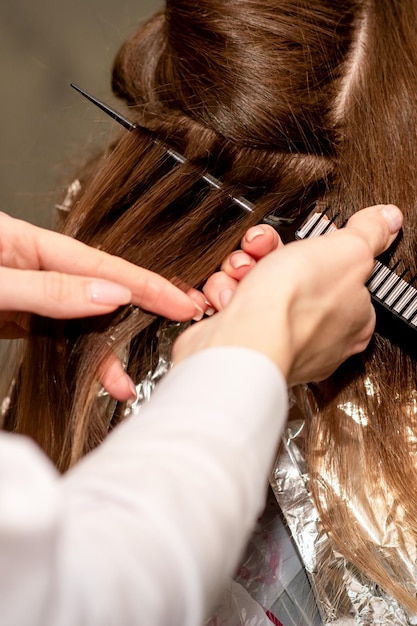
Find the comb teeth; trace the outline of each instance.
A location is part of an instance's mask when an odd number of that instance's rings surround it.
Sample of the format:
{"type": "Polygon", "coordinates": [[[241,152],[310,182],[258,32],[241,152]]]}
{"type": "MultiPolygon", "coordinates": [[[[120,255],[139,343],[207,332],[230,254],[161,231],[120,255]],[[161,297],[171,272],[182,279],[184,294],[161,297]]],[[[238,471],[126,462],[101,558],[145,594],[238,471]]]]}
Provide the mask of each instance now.
{"type": "Polygon", "coordinates": [[[321,234],[325,234],[327,232],[331,232],[333,229],[334,231],[333,225],[337,218],[339,214],[340,213],[336,213],[328,222],[323,231],[321,231],[321,234]]]}
{"type": "Polygon", "coordinates": [[[338,215],[336,215],[330,220],[324,218],[330,207],[327,207],[322,213],[314,214],[295,234],[295,238],[299,240],[307,238],[311,238],[319,236],[327,232],[331,232],[337,230],[337,227],[333,224],[338,215]]]}
{"type": "Polygon", "coordinates": [[[391,285],[391,281],[394,275],[397,279],[399,277],[392,272],[399,266],[400,261],[397,261],[391,269],[381,264],[381,267],[379,267],[375,264],[374,270],[367,282],[366,285],[370,291],[375,293],[375,295],[385,296],[386,290],[382,288],[387,284],[388,289],[391,285]]]}
{"type": "MultiPolygon", "coordinates": [[[[390,268],[377,260],[366,285],[374,302],[384,309],[391,316],[385,322],[386,331],[382,334],[390,335],[391,323],[395,318],[401,320],[410,330],[417,331],[417,289],[412,286],[417,278],[417,274],[408,282],[403,278],[411,271],[408,267],[399,275],[394,272],[402,261],[399,260],[390,268]]],[[[313,216],[296,232],[295,239],[301,239],[317,236],[336,229],[332,220],[324,219],[324,212],[313,216]]],[[[412,335],[407,335],[407,339],[412,345],[404,346],[410,350],[416,350],[416,336],[413,332],[412,335]]],[[[402,334],[395,333],[396,338],[402,334]]]]}
{"type": "MultiPolygon", "coordinates": [[[[300,238],[306,238],[312,236],[315,229],[319,224],[329,210],[330,208],[329,206],[321,213],[316,214],[309,220],[308,220],[304,227],[296,232],[300,232],[300,238]]],[[[296,234],[296,238],[298,238],[297,233],[296,234]]]]}

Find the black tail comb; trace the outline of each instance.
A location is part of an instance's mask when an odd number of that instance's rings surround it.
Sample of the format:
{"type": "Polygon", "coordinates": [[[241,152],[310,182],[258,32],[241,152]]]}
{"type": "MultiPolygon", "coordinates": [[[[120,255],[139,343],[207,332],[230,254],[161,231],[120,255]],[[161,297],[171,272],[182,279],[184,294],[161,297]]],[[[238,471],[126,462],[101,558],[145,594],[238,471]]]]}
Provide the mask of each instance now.
{"type": "MultiPolygon", "coordinates": [[[[88,100],[113,119],[129,131],[143,131],[153,135],[152,131],[131,121],[111,108],[76,85],[71,82],[72,87],[88,100]]],[[[161,145],[167,154],[177,162],[181,164],[188,162],[187,158],[161,141],[155,135],[152,140],[157,144],[161,145]]],[[[254,211],[254,204],[242,196],[235,196],[228,194],[233,203],[237,205],[246,212],[251,213],[254,211]]],[[[218,190],[222,188],[223,184],[220,180],[208,173],[202,173],[201,178],[212,187],[218,190]]]]}
{"type": "MultiPolygon", "coordinates": [[[[416,277],[409,283],[404,280],[405,272],[398,276],[394,271],[398,263],[392,270],[377,260],[367,285],[377,310],[377,328],[379,332],[400,344],[403,349],[410,351],[417,356],[416,332],[417,328],[417,291],[412,285],[416,277]],[[396,319],[401,324],[392,324],[396,319]]],[[[131,121],[71,82],[71,87],[130,132],[141,130],[151,135],[155,143],[161,145],[167,154],[180,164],[186,163],[188,159],[153,135],[152,131],[131,121]]],[[[329,207],[324,212],[314,214],[295,234],[295,239],[301,239],[318,236],[337,229],[334,224],[337,214],[330,220],[325,217],[329,207]]],[[[235,196],[228,194],[233,203],[237,205],[246,212],[252,213],[256,206],[250,201],[242,196],[235,196]]],[[[223,184],[220,180],[208,173],[202,173],[201,178],[212,187],[216,189],[222,189],[223,184]]],[[[278,230],[282,223],[280,219],[273,215],[269,215],[264,218],[263,222],[271,225],[278,230]]]]}
{"type": "Polygon", "coordinates": [[[80,93],[84,97],[105,113],[110,117],[121,125],[129,131],[133,131],[139,128],[137,124],[129,120],[122,115],[117,112],[101,101],[91,95],[85,91],[75,84],[71,83],[71,87],[80,93]]]}
{"type": "MultiPolygon", "coordinates": [[[[411,285],[416,281],[417,276],[413,277],[409,283],[403,278],[409,271],[408,267],[399,275],[394,272],[400,264],[399,260],[390,268],[376,259],[373,270],[366,284],[371,296],[377,312],[377,331],[392,340],[413,356],[417,356],[417,289],[411,285]]],[[[296,233],[296,239],[301,239],[318,236],[338,228],[324,216],[324,212],[313,215],[296,233]]]]}

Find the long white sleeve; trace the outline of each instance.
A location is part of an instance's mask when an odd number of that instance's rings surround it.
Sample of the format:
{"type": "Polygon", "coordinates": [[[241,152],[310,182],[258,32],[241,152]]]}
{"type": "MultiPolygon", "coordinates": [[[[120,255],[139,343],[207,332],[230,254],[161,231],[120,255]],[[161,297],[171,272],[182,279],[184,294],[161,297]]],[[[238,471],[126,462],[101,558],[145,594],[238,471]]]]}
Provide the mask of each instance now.
{"type": "Polygon", "coordinates": [[[204,351],[176,366],[160,384],[150,403],[114,431],[101,446],[61,478],[35,445],[21,437],[0,433],[0,624],[7,626],[199,626],[211,604],[234,569],[264,502],[267,479],[288,407],[284,380],[274,364],[258,353],[238,348],[217,348],[204,351]]]}

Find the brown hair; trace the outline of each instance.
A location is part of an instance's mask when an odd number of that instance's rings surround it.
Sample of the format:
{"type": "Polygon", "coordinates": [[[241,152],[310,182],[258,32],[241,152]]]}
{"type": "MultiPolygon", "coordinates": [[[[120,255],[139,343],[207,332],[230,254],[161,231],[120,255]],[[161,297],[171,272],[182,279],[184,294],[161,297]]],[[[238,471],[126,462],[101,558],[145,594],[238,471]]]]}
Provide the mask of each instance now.
{"type": "MultiPolygon", "coordinates": [[[[396,202],[406,214],[404,233],[397,252],[416,273],[416,233],[412,219],[416,212],[417,44],[414,29],[417,18],[417,4],[412,0],[199,0],[175,0],[148,22],[123,47],[115,61],[112,89],[130,105],[129,115],[189,158],[187,165],[176,165],[146,133],[124,134],[84,173],[82,192],[65,223],[64,232],[187,285],[198,286],[217,268],[223,257],[235,247],[247,227],[272,212],[291,220],[288,238],[316,202],[330,205],[345,218],[361,207],[376,203],[396,202]],[[253,216],[233,208],[227,193],[243,194],[257,203],[253,216]],[[200,173],[207,170],[223,179],[224,192],[214,191],[201,182],[200,173]]],[[[400,568],[386,549],[385,561],[348,506],[353,497],[367,510],[372,510],[372,498],[376,496],[384,515],[398,516],[398,528],[417,539],[417,508],[410,485],[417,485],[414,457],[416,428],[416,362],[378,334],[365,355],[351,360],[326,382],[314,388],[321,412],[313,424],[310,451],[311,486],[323,521],[342,553],[412,610],[417,611],[414,591],[402,585],[400,568]],[[347,402],[367,412],[367,427],[359,426],[342,408],[347,402]],[[337,481],[339,494],[331,487],[337,481]]],[[[123,417],[123,406],[105,412],[98,396],[97,371],[111,347],[118,352],[129,346],[128,373],[139,381],[151,366],[163,320],[128,306],[105,318],[66,322],[35,318],[4,428],[32,435],[63,471],[102,441],[110,429],[123,417]]]]}

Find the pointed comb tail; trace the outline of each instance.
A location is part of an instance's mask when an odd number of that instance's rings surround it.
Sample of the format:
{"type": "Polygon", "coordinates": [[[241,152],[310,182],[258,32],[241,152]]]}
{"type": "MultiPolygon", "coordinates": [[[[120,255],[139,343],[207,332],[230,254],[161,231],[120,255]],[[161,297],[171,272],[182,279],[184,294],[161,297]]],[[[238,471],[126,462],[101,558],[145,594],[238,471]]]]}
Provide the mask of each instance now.
{"type": "Polygon", "coordinates": [[[81,94],[81,95],[92,103],[114,120],[126,129],[132,131],[138,128],[138,125],[125,117],[111,108],[106,104],[91,95],[78,86],[73,83],[70,83],[71,87],[81,94]]]}

